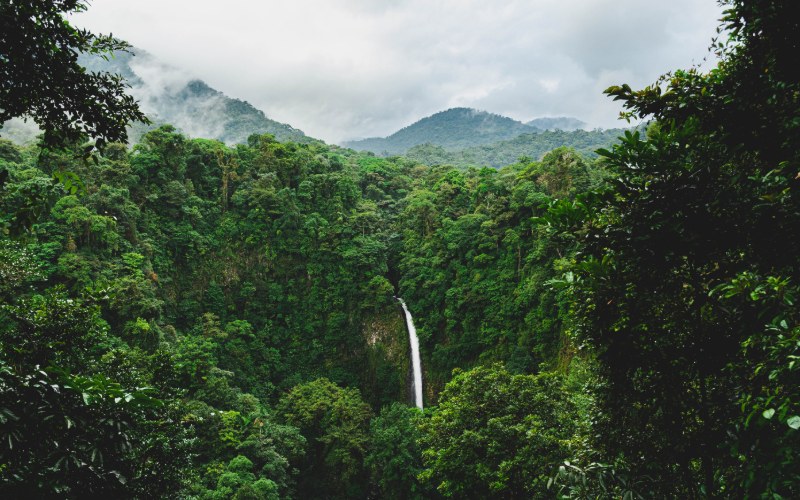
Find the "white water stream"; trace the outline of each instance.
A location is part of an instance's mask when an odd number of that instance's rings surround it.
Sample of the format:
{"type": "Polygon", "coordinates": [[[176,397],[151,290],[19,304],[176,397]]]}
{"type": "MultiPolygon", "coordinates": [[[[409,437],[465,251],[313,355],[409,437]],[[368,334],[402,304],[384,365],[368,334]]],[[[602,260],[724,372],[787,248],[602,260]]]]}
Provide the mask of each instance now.
{"type": "Polygon", "coordinates": [[[414,379],[413,384],[415,396],[415,403],[418,408],[423,409],[423,403],[422,377],[421,368],[421,363],[419,351],[419,342],[411,314],[403,300],[398,298],[401,304],[405,314],[407,328],[409,333],[409,337],[412,357],[412,366],[414,379]]]}

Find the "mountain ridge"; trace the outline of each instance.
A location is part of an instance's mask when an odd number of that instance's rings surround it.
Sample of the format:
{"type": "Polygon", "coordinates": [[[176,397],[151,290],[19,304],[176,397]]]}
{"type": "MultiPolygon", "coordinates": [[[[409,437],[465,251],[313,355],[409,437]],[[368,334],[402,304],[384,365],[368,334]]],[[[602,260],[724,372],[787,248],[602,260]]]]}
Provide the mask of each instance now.
{"type": "Polygon", "coordinates": [[[417,121],[384,138],[375,137],[354,141],[342,142],[343,146],[358,150],[367,150],[376,153],[400,154],[417,145],[427,142],[433,143],[451,151],[471,146],[486,144],[514,137],[531,130],[522,123],[507,117],[470,108],[458,107],[438,112],[417,121]]]}
{"type": "MultiPolygon", "coordinates": [[[[216,139],[229,144],[244,143],[252,133],[270,133],[281,141],[307,142],[313,140],[303,132],[289,125],[268,118],[265,113],[246,101],[231,97],[212,87],[202,80],[183,71],[163,63],[145,51],[134,48],[132,53],[116,53],[114,58],[107,60],[96,57],[81,56],[80,62],[89,70],[114,72],[122,75],[131,85],[131,94],[139,100],[143,109],[156,125],[168,123],[190,136],[216,139]]],[[[140,135],[151,127],[135,127],[133,136],[140,135]]]]}
{"type": "Polygon", "coordinates": [[[438,146],[451,153],[468,148],[477,147],[513,139],[521,135],[547,130],[556,130],[572,131],[586,128],[586,123],[571,117],[554,117],[536,118],[526,123],[498,114],[466,107],[456,107],[432,114],[402,128],[387,137],[373,137],[342,142],[342,146],[358,150],[364,150],[383,155],[401,155],[413,148],[425,144],[432,144],[438,146]]]}
{"type": "MultiPolygon", "coordinates": [[[[167,65],[145,51],[135,48],[130,52],[117,52],[108,59],[84,54],[79,57],[79,63],[91,72],[108,72],[121,75],[130,85],[129,93],[139,101],[141,107],[153,124],[133,123],[129,128],[129,142],[136,143],[145,132],[164,124],[169,124],[188,136],[220,140],[227,144],[245,143],[250,135],[268,133],[274,135],[277,140],[307,143],[315,140],[291,125],[272,120],[261,110],[246,101],[230,97],[199,79],[180,69],[167,65]]],[[[31,143],[40,132],[34,123],[16,119],[5,123],[0,130],[1,135],[19,143],[31,143]]]]}

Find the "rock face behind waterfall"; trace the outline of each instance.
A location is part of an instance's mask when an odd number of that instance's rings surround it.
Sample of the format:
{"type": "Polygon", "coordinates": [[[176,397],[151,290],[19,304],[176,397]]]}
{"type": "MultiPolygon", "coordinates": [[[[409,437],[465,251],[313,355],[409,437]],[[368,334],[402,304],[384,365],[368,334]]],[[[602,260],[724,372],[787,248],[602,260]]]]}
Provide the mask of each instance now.
{"type": "Polygon", "coordinates": [[[394,401],[410,403],[409,394],[410,351],[404,316],[399,304],[393,303],[368,316],[363,324],[362,334],[367,345],[367,354],[365,362],[364,375],[360,385],[363,389],[365,399],[384,405],[394,401]]]}

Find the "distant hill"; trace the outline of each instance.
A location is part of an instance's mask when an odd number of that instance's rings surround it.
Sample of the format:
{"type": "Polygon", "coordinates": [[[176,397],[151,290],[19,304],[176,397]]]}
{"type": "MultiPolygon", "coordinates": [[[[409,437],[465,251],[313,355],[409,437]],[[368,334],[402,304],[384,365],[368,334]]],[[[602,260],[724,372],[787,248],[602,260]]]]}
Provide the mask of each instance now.
{"type": "Polygon", "coordinates": [[[527,126],[540,130],[556,130],[571,131],[583,129],[587,127],[586,123],[575,118],[569,117],[543,117],[534,119],[526,123],[527,126]]]}
{"type": "Polygon", "coordinates": [[[592,157],[596,149],[609,147],[624,133],[624,129],[615,129],[586,131],[586,122],[570,117],[543,117],[524,123],[499,115],[467,108],[453,108],[422,119],[385,138],[374,138],[345,142],[343,146],[358,150],[366,150],[382,156],[402,155],[425,164],[445,164],[457,166],[489,166],[497,168],[514,163],[522,156],[537,160],[547,152],[562,146],[570,147],[587,156],[592,157]]]}
{"type": "Polygon", "coordinates": [[[487,144],[515,137],[521,134],[530,132],[531,128],[513,119],[499,115],[467,108],[452,108],[422,119],[404,128],[385,138],[371,138],[343,143],[342,145],[353,149],[371,151],[377,154],[386,154],[393,155],[402,154],[412,147],[426,143],[436,144],[449,151],[459,150],[471,146],[487,144]]]}
{"type": "MultiPolygon", "coordinates": [[[[248,136],[254,133],[271,133],[280,141],[308,142],[313,140],[296,128],[267,118],[264,113],[247,102],[229,97],[183,71],[165,64],[143,51],[134,48],[135,56],[121,51],[107,61],[99,57],[81,56],[79,60],[89,71],[106,71],[122,75],[131,86],[130,92],[140,103],[142,109],[154,123],[150,126],[134,123],[129,132],[130,140],[135,143],[147,130],[166,123],[173,125],[188,136],[215,139],[231,144],[246,142],[248,136]]],[[[0,135],[21,143],[29,141],[39,132],[31,122],[24,124],[19,120],[13,120],[0,129],[0,135]]]]}
{"type": "Polygon", "coordinates": [[[535,131],[556,130],[571,131],[583,129],[588,124],[575,118],[567,117],[550,117],[538,118],[525,123],[500,115],[468,108],[452,108],[422,119],[404,128],[385,138],[370,138],[345,142],[341,145],[357,150],[365,150],[381,155],[400,155],[417,146],[425,144],[433,144],[449,152],[454,152],[469,148],[510,140],[523,134],[529,134],[535,131]]]}
{"type": "Polygon", "coordinates": [[[489,166],[497,168],[514,163],[521,157],[528,157],[534,160],[539,160],[546,153],[558,147],[564,146],[576,149],[580,153],[588,157],[596,156],[595,150],[608,147],[617,142],[617,138],[623,135],[625,128],[588,131],[583,130],[565,131],[561,130],[536,132],[520,135],[512,139],[484,145],[470,147],[457,151],[447,151],[443,147],[430,143],[419,145],[409,149],[404,156],[428,165],[444,164],[458,166],[489,166]]]}

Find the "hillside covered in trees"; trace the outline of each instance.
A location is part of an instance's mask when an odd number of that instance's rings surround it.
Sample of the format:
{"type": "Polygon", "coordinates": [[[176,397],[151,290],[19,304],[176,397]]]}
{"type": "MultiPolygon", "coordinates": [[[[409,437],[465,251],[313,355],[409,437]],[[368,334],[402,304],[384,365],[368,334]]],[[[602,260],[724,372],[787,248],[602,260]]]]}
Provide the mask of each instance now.
{"type": "MultiPolygon", "coordinates": [[[[215,139],[228,144],[245,143],[250,135],[269,133],[280,141],[309,142],[314,140],[292,126],[271,119],[248,102],[226,96],[203,81],[164,63],[145,51],[133,47],[129,52],[116,51],[104,58],[99,55],[83,54],[77,61],[89,72],[105,72],[120,75],[130,87],[129,92],[136,99],[151,122],[147,124],[137,121],[129,125],[130,142],[137,143],[144,133],[165,124],[172,125],[188,136],[215,139]]],[[[19,117],[3,124],[3,135],[19,143],[32,144],[40,132],[32,122],[24,123],[19,117]]]]}
{"type": "Polygon", "coordinates": [[[453,108],[424,118],[400,130],[385,138],[372,138],[347,142],[342,145],[358,150],[370,151],[379,154],[402,154],[410,148],[420,144],[429,142],[451,150],[509,139],[532,130],[531,127],[510,118],[482,111],[466,108],[453,108]]]}
{"type": "Polygon", "coordinates": [[[117,78],[81,71],[76,52],[124,50],[124,42],[72,29],[63,16],[84,4],[65,2],[38,7],[0,3],[1,81],[19,84],[0,88],[0,119],[29,114],[45,132],[36,145],[19,146],[0,138],[0,496],[11,498],[792,498],[800,496],[800,309],[799,140],[800,71],[795,63],[800,26],[785,3],[729,0],[716,45],[720,62],[712,71],[676,71],[640,91],[624,84],[607,89],[631,119],[649,121],[646,130],[629,130],[591,157],[558,143],[576,132],[543,132],[553,143],[538,155],[496,156],[499,168],[459,166],[452,152],[419,147],[419,155],[381,157],[319,142],[280,141],[270,134],[252,133],[241,145],[187,137],[170,124],[149,130],[134,147],[125,143],[125,124],[144,117],[117,78]],[[398,296],[414,315],[422,353],[425,409],[412,406],[409,391],[409,346],[398,296]],[[40,42],[28,48],[8,43],[9,36],[40,42]],[[19,56],[22,49],[38,51],[34,59],[19,56]],[[59,39],[64,51],[40,41],[59,39]]]}
{"type": "Polygon", "coordinates": [[[567,147],[575,150],[585,157],[593,159],[597,157],[596,150],[610,147],[624,134],[626,129],[609,129],[589,131],[580,130],[568,131],[557,130],[521,134],[511,139],[480,146],[472,146],[451,152],[436,144],[426,143],[408,149],[403,156],[430,165],[450,165],[464,167],[478,167],[487,166],[498,168],[520,161],[541,160],[543,156],[552,150],[561,147],[567,147]]]}
{"type": "Polygon", "coordinates": [[[344,146],[382,156],[400,155],[430,165],[450,165],[464,167],[479,167],[489,166],[497,168],[514,163],[523,158],[539,160],[548,152],[559,147],[571,147],[585,156],[595,158],[597,149],[610,147],[626,129],[581,130],[586,124],[574,118],[538,118],[525,124],[503,116],[467,108],[453,108],[422,119],[385,138],[374,138],[345,142],[344,146]]]}
{"type": "MultiPolygon", "coordinates": [[[[539,118],[524,124],[508,117],[468,108],[452,108],[424,118],[400,130],[385,138],[370,138],[345,142],[344,146],[361,151],[368,151],[381,155],[403,155],[413,148],[423,145],[432,144],[448,152],[459,152],[466,149],[485,146],[502,148],[502,141],[512,140],[522,135],[548,131],[574,131],[584,127],[585,123],[573,118],[539,118]]],[[[567,138],[567,142],[559,144],[572,146],[567,138]]],[[[540,149],[547,146],[539,144],[540,149]]]]}

